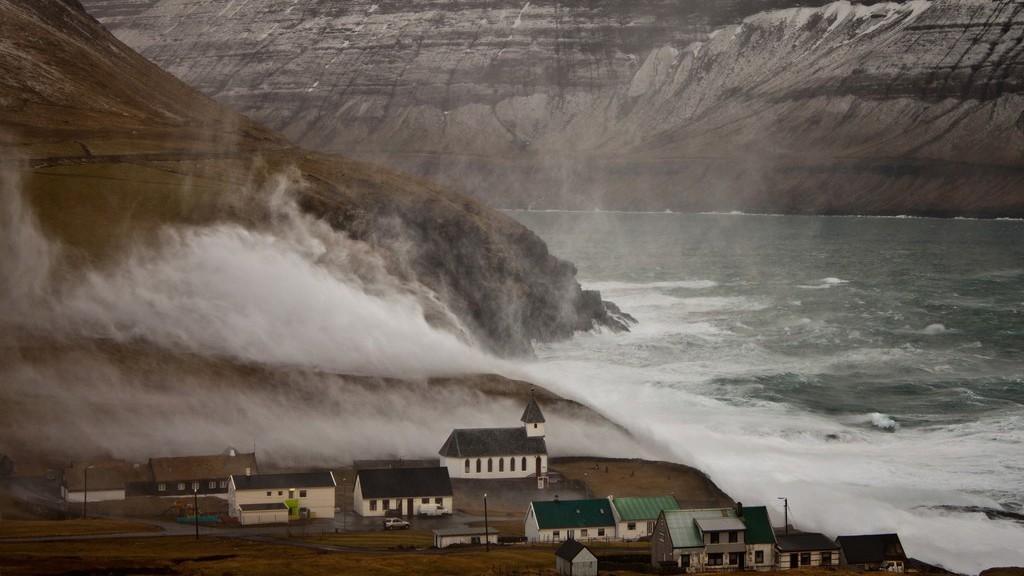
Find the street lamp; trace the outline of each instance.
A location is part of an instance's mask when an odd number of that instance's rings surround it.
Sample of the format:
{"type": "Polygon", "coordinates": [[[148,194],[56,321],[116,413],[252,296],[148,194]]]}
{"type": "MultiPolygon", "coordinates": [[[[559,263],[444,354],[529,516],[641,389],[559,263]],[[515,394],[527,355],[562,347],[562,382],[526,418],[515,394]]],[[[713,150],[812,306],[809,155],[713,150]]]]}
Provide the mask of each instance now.
{"type": "Polygon", "coordinates": [[[83,473],[84,475],[83,507],[83,519],[87,519],[87,508],[88,486],[88,471],[96,466],[91,465],[85,468],[83,473]]]}
{"type": "Polygon", "coordinates": [[[789,533],[788,510],[788,497],[779,497],[777,498],[784,501],[784,526],[785,534],[788,535],[789,533]]]}
{"type": "Polygon", "coordinates": [[[484,535],[486,548],[485,552],[489,552],[489,526],[488,522],[487,501],[487,493],[484,493],[484,501],[485,523],[485,533],[484,535]]]}

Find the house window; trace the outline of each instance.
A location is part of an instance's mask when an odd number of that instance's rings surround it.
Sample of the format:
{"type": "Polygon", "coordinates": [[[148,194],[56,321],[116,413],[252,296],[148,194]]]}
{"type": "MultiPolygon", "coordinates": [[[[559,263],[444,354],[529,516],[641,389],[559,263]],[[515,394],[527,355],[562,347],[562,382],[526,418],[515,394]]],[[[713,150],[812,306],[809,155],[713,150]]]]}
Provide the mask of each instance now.
{"type": "Polygon", "coordinates": [[[527,461],[526,457],[522,457],[521,463],[521,467],[522,471],[527,471],[527,461]]]}
{"type": "Polygon", "coordinates": [[[514,472],[515,470],[516,472],[516,462],[514,457],[510,458],[510,471],[514,472]]]}
{"type": "Polygon", "coordinates": [[[631,530],[629,531],[635,530],[636,526],[636,523],[634,522],[630,522],[628,523],[627,524],[627,530],[631,530]]]}
{"type": "Polygon", "coordinates": [[[226,480],[223,480],[219,481],[219,488],[223,489],[226,488],[227,488],[227,482],[226,480]]]}
{"type": "Polygon", "coordinates": [[[711,544],[718,544],[720,541],[720,533],[716,532],[711,532],[709,535],[711,544]]]}
{"type": "Polygon", "coordinates": [[[709,566],[719,566],[723,565],[723,553],[712,553],[708,555],[708,562],[707,562],[709,566]]]}
{"type": "Polygon", "coordinates": [[[469,458],[465,460],[464,472],[468,474],[471,470],[471,466],[469,458]]]}
{"type": "Polygon", "coordinates": [[[200,485],[198,481],[193,481],[191,484],[191,488],[193,492],[198,491],[200,485]]]}
{"type": "Polygon", "coordinates": [[[430,499],[428,498],[422,498],[421,500],[421,504],[428,504],[430,503],[430,499]]]}
{"type": "Polygon", "coordinates": [[[730,531],[728,534],[728,539],[729,543],[737,543],[738,541],[738,532],[736,531],[730,531]]]}
{"type": "Polygon", "coordinates": [[[389,510],[390,508],[390,500],[385,498],[382,502],[382,503],[384,510],[389,510]]]}
{"type": "Polygon", "coordinates": [[[581,529],[581,537],[586,538],[584,537],[588,537],[588,529],[581,529]]]}
{"type": "Polygon", "coordinates": [[[489,473],[494,471],[493,470],[493,459],[489,457],[487,465],[487,470],[489,473]]]}
{"type": "Polygon", "coordinates": [[[279,496],[283,496],[283,490],[279,490],[277,494],[279,496]]]}
{"type": "Polygon", "coordinates": [[[603,528],[599,528],[598,531],[598,536],[601,537],[605,536],[605,529],[603,528]]]}
{"type": "Polygon", "coordinates": [[[268,497],[272,495],[272,492],[271,491],[267,491],[266,493],[266,497],[267,495],[268,497]]]}
{"type": "Polygon", "coordinates": [[[180,491],[184,491],[185,489],[185,483],[183,482],[179,482],[177,485],[177,490],[180,491]]]}
{"type": "Polygon", "coordinates": [[[307,490],[303,489],[301,489],[300,488],[299,493],[300,498],[304,498],[307,497],[307,490]]]}
{"type": "Polygon", "coordinates": [[[737,565],[741,562],[741,557],[743,553],[729,553],[729,565],[737,565]]]}
{"type": "Polygon", "coordinates": [[[811,564],[811,555],[808,551],[800,554],[800,566],[807,566],[811,564]]]}
{"type": "Polygon", "coordinates": [[[217,488],[217,482],[215,481],[210,481],[208,484],[208,488],[212,490],[217,488]]]}
{"type": "Polygon", "coordinates": [[[443,498],[441,497],[439,497],[434,499],[434,503],[440,506],[441,505],[443,505],[443,498]]]}
{"type": "Polygon", "coordinates": [[[535,430],[538,426],[538,424],[537,423],[533,423],[533,427],[535,430]]]}
{"type": "Polygon", "coordinates": [[[683,554],[680,558],[680,567],[686,568],[690,566],[691,560],[691,554],[683,554]]]}
{"type": "Polygon", "coordinates": [[[560,539],[560,531],[558,530],[554,530],[552,533],[552,535],[553,539],[557,540],[560,539]]]}
{"type": "Polygon", "coordinates": [[[376,511],[377,509],[377,500],[370,500],[369,506],[369,510],[372,511],[376,511]]]}
{"type": "Polygon", "coordinates": [[[826,566],[831,566],[832,562],[832,556],[831,552],[821,552],[821,565],[826,566]]]}
{"type": "Polygon", "coordinates": [[[757,565],[758,564],[764,563],[764,551],[762,550],[756,550],[754,553],[754,561],[757,565]]]}
{"type": "Polygon", "coordinates": [[[476,472],[479,473],[482,471],[481,465],[482,463],[481,459],[478,458],[476,461],[476,472]]]}
{"type": "Polygon", "coordinates": [[[288,494],[288,498],[290,499],[294,499],[295,497],[295,489],[293,488],[294,489],[289,489],[288,494]]]}
{"type": "Polygon", "coordinates": [[[504,460],[503,458],[499,458],[499,472],[504,472],[504,460]]]}
{"type": "Polygon", "coordinates": [[[162,492],[166,491],[166,484],[164,483],[159,483],[157,489],[158,487],[158,491],[162,492]]]}

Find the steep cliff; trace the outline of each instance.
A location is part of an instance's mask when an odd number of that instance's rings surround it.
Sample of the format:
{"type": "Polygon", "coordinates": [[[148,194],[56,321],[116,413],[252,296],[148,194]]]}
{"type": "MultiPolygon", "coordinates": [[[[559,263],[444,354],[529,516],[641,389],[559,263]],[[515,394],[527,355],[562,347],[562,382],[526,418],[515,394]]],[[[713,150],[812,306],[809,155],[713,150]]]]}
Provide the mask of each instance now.
{"type": "MultiPolygon", "coordinates": [[[[343,318],[345,302],[331,303],[339,288],[352,287],[351,297],[408,304],[393,311],[423,316],[433,326],[495,353],[528,354],[531,340],[564,338],[599,321],[616,329],[624,326],[608,317],[595,294],[580,290],[572,264],[554,258],[540,239],[512,219],[441,186],[380,167],[293,147],[285,138],[203,96],[121,44],[74,2],[0,1],[0,132],[2,209],[0,213],[0,294],[6,299],[0,329],[15,325],[41,331],[74,324],[86,314],[87,335],[164,344],[191,351],[231,353],[218,337],[201,344],[213,328],[226,337],[241,330],[229,324],[216,328],[218,312],[238,305],[233,322],[266,319],[270,298],[245,303],[247,269],[241,266],[228,278],[225,269],[256,255],[255,265],[274,257],[284,264],[278,274],[285,297],[297,298],[295,272],[334,289],[334,294],[308,293],[321,299],[277,317],[283,324],[301,323],[303,314],[318,307],[343,318]],[[217,263],[203,261],[215,247],[211,240],[240,248],[217,263]],[[171,329],[158,325],[186,318],[194,312],[196,321],[189,327],[171,329]],[[215,284],[196,285],[199,274],[219,274],[215,284]],[[82,289],[93,294],[87,307],[81,307],[82,289]],[[224,301],[202,302],[212,289],[224,301]]],[[[259,340],[286,339],[275,324],[263,324],[259,340]]],[[[315,365],[341,372],[347,368],[326,353],[315,365]]],[[[351,320],[349,331],[373,340],[373,328],[351,320]]],[[[307,334],[322,328],[323,316],[313,316],[307,334]]],[[[269,350],[275,353],[295,344],[277,341],[269,350]]],[[[370,363],[355,371],[374,374],[370,363]]]]}
{"type": "Polygon", "coordinates": [[[285,133],[301,145],[373,159],[445,182],[495,206],[667,210],[743,210],[780,212],[1024,216],[1024,105],[1021,98],[1024,10],[1018,1],[926,0],[858,5],[822,2],[669,0],[474,2],[223,0],[86,0],[86,7],[128,44],[204,93],[285,133]]]}

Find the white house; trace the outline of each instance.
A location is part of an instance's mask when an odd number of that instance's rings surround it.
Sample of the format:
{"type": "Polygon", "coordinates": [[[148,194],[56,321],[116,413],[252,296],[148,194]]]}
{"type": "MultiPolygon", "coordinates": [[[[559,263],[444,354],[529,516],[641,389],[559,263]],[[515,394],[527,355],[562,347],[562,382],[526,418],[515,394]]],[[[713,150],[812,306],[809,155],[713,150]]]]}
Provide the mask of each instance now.
{"type": "Polygon", "coordinates": [[[630,497],[616,498],[610,495],[608,499],[611,504],[616,523],[616,536],[623,540],[633,540],[649,536],[653,533],[654,527],[661,512],[665,510],[678,510],[678,504],[673,496],[642,497],[630,497]]]}
{"type": "Polygon", "coordinates": [[[243,524],[281,522],[303,518],[334,518],[336,481],[331,471],[317,471],[312,472],[250,475],[231,475],[228,484],[228,505],[229,515],[238,519],[243,524]]]}
{"type": "Polygon", "coordinates": [[[498,530],[494,528],[466,527],[455,527],[453,528],[438,529],[433,530],[434,540],[434,546],[437,548],[445,548],[452,545],[472,545],[489,543],[492,544],[497,544],[498,530]],[[486,542],[484,537],[486,533],[486,542]]]}
{"type": "Polygon", "coordinates": [[[442,512],[451,513],[454,505],[453,492],[448,469],[443,467],[423,468],[366,469],[358,471],[353,490],[353,510],[362,516],[385,516],[389,512],[398,515],[412,515],[422,513],[424,507],[439,507],[442,512]]]}
{"type": "Polygon", "coordinates": [[[600,540],[615,538],[615,521],[609,501],[605,499],[565,500],[550,501],[536,501],[532,502],[526,516],[524,526],[525,535],[530,542],[558,542],[571,539],[579,541],[600,540]]]}
{"type": "Polygon", "coordinates": [[[121,460],[108,460],[92,462],[75,462],[64,470],[61,486],[61,496],[68,502],[79,503],[86,499],[90,502],[125,500],[125,486],[131,482],[145,480],[149,474],[146,467],[121,460]]]}
{"type": "Polygon", "coordinates": [[[521,418],[524,426],[508,428],[454,429],[439,452],[442,466],[448,467],[450,478],[481,479],[537,478],[539,488],[546,485],[548,468],[548,458],[545,440],[545,419],[535,398],[531,398],[521,418]]]}
{"type": "Polygon", "coordinates": [[[574,540],[567,540],[555,551],[556,561],[556,569],[559,575],[566,576],[598,576],[598,559],[587,547],[574,540]]]}

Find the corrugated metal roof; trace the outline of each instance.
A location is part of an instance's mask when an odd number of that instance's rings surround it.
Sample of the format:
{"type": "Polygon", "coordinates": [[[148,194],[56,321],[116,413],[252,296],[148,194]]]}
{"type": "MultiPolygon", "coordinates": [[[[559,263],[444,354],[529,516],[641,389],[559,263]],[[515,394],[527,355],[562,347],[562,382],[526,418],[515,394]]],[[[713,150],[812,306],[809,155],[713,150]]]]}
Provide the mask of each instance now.
{"type": "Polygon", "coordinates": [[[746,528],[745,524],[738,518],[730,517],[716,517],[714,518],[696,518],[695,522],[702,532],[742,531],[746,528]]]}
{"type": "Polygon", "coordinates": [[[615,498],[611,500],[622,521],[641,521],[656,520],[663,510],[677,510],[679,506],[673,496],[657,496],[655,497],[633,497],[615,498]]]}
{"type": "Polygon", "coordinates": [[[723,518],[735,516],[735,511],[731,508],[715,508],[711,509],[698,509],[665,511],[664,515],[674,548],[682,548],[703,547],[704,543],[695,521],[699,518],[723,518]]]}
{"type": "Polygon", "coordinates": [[[755,507],[743,507],[743,520],[746,526],[745,541],[748,544],[775,544],[774,532],[772,528],[769,515],[766,507],[762,506],[755,507]]]}
{"type": "Polygon", "coordinates": [[[404,468],[359,470],[358,475],[363,498],[398,498],[451,496],[453,492],[448,467],[430,467],[428,468],[404,468]]]}
{"type": "Polygon", "coordinates": [[[523,455],[530,456],[547,454],[545,439],[541,437],[528,437],[525,428],[521,427],[513,428],[493,428],[455,429],[439,451],[440,456],[450,457],[469,458],[493,456],[523,455]]]}
{"type": "Polygon", "coordinates": [[[243,475],[235,475],[231,476],[237,490],[261,489],[275,489],[304,488],[336,486],[335,480],[331,471],[315,471],[317,472],[262,474],[249,476],[243,475]]]}
{"type": "Polygon", "coordinates": [[[615,524],[609,503],[606,499],[588,499],[584,500],[539,501],[532,502],[537,521],[540,529],[578,528],[595,527],[613,527],[615,524]]]}

